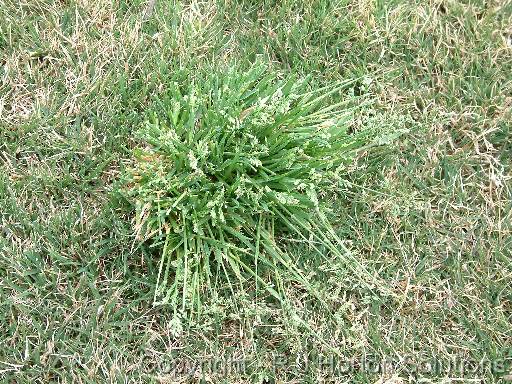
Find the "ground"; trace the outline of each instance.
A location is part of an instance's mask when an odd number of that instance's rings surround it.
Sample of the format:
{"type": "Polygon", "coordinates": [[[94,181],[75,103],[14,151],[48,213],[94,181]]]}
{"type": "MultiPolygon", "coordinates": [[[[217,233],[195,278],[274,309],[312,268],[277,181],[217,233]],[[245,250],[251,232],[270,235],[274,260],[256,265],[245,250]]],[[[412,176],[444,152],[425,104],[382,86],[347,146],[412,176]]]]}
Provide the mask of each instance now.
{"type": "Polygon", "coordinates": [[[194,382],[344,382],[357,383],[470,382],[495,383],[511,379],[512,337],[512,198],[511,168],[512,142],[512,2],[505,0],[280,0],[157,1],[152,13],[142,0],[0,1],[0,381],[5,383],[194,382]],[[152,306],[156,259],[150,249],[135,243],[130,215],[118,208],[115,186],[134,145],[133,133],[174,70],[207,71],[234,65],[245,68],[259,59],[281,74],[311,75],[317,87],[348,78],[361,79],[352,90],[372,101],[370,115],[361,117],[361,123],[406,127],[408,132],[376,151],[364,152],[348,171],[331,213],[339,234],[361,262],[395,292],[395,300],[376,294],[336,261],[306,260],[303,265],[329,307],[321,306],[291,284],[285,286],[291,300],[288,307],[219,289],[219,296],[210,298],[200,319],[177,316],[166,308],[152,306]],[[395,366],[385,370],[362,364],[392,361],[395,366]],[[455,361],[474,370],[447,369],[447,362],[455,361]],[[239,360],[238,369],[226,369],[229,360],[239,360]],[[437,369],[424,365],[433,360],[443,363],[437,369]]]}

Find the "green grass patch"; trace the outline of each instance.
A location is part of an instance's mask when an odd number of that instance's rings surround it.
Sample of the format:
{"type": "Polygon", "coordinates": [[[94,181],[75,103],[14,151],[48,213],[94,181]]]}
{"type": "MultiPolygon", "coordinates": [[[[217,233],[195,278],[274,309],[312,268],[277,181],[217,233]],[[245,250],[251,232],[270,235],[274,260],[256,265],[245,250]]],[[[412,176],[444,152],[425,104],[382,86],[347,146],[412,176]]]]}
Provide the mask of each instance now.
{"type": "MultiPolygon", "coordinates": [[[[174,310],[192,308],[199,313],[201,309],[202,293],[218,286],[219,275],[227,279],[232,293],[239,289],[230,279],[241,281],[252,279],[279,300],[276,281],[284,269],[314,294],[304,274],[280,242],[282,235],[294,237],[316,251],[321,258],[350,259],[350,255],[327,220],[322,200],[335,194],[342,173],[358,154],[382,143],[384,138],[376,136],[380,130],[366,127],[357,132],[349,132],[355,109],[367,108],[362,99],[342,95],[357,82],[352,81],[312,90],[304,79],[278,80],[261,64],[244,73],[232,67],[219,76],[211,74],[201,79],[186,73],[181,82],[174,81],[167,85],[167,90],[156,102],[159,108],[136,134],[142,145],[135,149],[135,160],[126,174],[121,192],[135,208],[134,230],[137,240],[151,242],[151,247],[159,250],[160,262],[155,298],[156,303],[170,303],[174,310]]],[[[354,278],[366,281],[373,278],[352,258],[346,267],[354,269],[354,278]]],[[[393,127],[386,132],[387,139],[393,135],[393,127]]]]}
{"type": "MultiPolygon", "coordinates": [[[[44,0],[0,0],[0,382],[34,383],[69,382],[129,382],[154,383],[198,381],[259,383],[324,381],[397,384],[425,381],[503,383],[512,370],[507,364],[500,374],[486,364],[474,371],[411,372],[403,363],[386,372],[360,369],[364,357],[422,363],[427,358],[470,362],[511,358],[512,308],[511,286],[512,250],[511,119],[512,94],[511,1],[451,0],[322,0],[244,1],[158,0],[150,19],[142,20],[148,3],[141,0],[56,1],[44,0]],[[195,93],[212,100],[205,90],[231,78],[225,68],[237,68],[235,79],[242,79],[257,61],[266,65],[275,85],[292,78],[310,77],[306,92],[321,92],[345,81],[356,80],[348,89],[323,100],[321,108],[347,100],[355,103],[338,110],[356,107],[346,124],[350,135],[369,130],[382,144],[358,151],[319,196],[319,204],[334,232],[321,233],[344,255],[350,254],[369,275],[355,271],[353,260],[338,256],[316,238],[304,240],[292,230],[274,225],[274,248],[285,251],[308,285],[289,268],[257,266],[263,283],[242,269],[238,275],[225,260],[226,274],[212,258],[212,286],[201,285],[201,316],[185,316],[168,305],[152,306],[160,264],[165,238],[134,242],[134,212],[119,204],[116,183],[132,168],[149,164],[134,157],[135,148],[158,155],[163,149],[146,141],[143,134],[172,127],[172,89],[183,96],[195,93]],[[218,360],[243,359],[247,364],[244,371],[182,371],[175,364],[218,360]],[[314,355],[357,361],[356,370],[335,371],[314,355]],[[280,299],[273,297],[265,285],[273,286],[280,299]],[[393,300],[378,289],[392,290],[393,300]],[[362,108],[359,98],[372,103],[362,108]],[[396,139],[394,132],[408,131],[396,139]]],[[[189,151],[174,157],[183,159],[180,175],[185,174],[189,151]]],[[[200,104],[204,110],[216,115],[217,106],[200,104]]],[[[253,256],[244,261],[256,272],[253,256]]],[[[173,284],[173,264],[166,284],[173,284]]],[[[249,249],[242,240],[232,240],[240,247],[249,249]]],[[[260,246],[260,254],[270,260],[269,254],[260,246]]]]}

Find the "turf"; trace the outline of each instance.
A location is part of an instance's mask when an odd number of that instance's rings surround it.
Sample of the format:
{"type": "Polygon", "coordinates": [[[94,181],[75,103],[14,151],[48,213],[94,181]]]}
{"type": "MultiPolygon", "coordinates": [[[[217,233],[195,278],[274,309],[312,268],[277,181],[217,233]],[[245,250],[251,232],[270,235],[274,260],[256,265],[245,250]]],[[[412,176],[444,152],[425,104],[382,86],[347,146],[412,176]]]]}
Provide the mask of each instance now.
{"type": "Polygon", "coordinates": [[[312,382],[327,381],[361,383],[459,382],[497,383],[511,378],[512,338],[512,195],[511,169],[512,143],[512,3],[508,1],[403,0],[157,1],[151,13],[145,2],[122,0],[100,1],[0,0],[0,381],[8,383],[97,382],[312,382]],[[325,304],[321,305],[293,283],[292,276],[280,276],[290,302],[282,307],[261,293],[257,298],[248,290],[230,291],[227,283],[203,305],[203,317],[194,320],[152,303],[159,262],[151,248],[134,243],[132,216],[122,209],[114,190],[135,145],[134,135],[176,71],[204,72],[218,70],[227,65],[246,69],[258,60],[280,75],[312,75],[318,87],[345,79],[360,78],[350,92],[372,100],[372,107],[355,118],[354,129],[364,126],[399,129],[409,132],[359,156],[347,169],[330,214],[339,237],[365,267],[395,292],[395,299],[375,293],[342,264],[313,256],[299,241],[292,252],[325,304]],[[413,369],[405,362],[420,363],[433,358],[444,361],[507,360],[501,370],[484,364],[473,371],[413,369]],[[363,369],[359,363],[366,357],[369,361],[385,359],[404,362],[389,370],[363,369]],[[218,369],[210,364],[230,360],[242,361],[240,369],[218,369]],[[352,370],[337,363],[350,359],[358,362],[352,370]]]}

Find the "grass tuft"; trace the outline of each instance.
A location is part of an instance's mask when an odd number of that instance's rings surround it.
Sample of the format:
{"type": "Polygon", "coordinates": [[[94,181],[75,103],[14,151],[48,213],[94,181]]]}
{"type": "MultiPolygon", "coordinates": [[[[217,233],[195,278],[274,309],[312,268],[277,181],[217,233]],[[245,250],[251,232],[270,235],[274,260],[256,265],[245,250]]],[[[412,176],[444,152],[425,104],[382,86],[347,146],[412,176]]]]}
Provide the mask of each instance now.
{"type": "Polygon", "coordinates": [[[146,241],[159,250],[161,258],[155,295],[155,303],[171,303],[174,308],[191,306],[200,312],[201,293],[216,286],[218,275],[226,277],[232,290],[231,277],[241,281],[252,277],[277,299],[282,298],[274,288],[280,269],[290,273],[308,288],[304,275],[278,239],[284,232],[309,244],[325,257],[344,257],[331,226],[325,219],[322,197],[332,191],[339,173],[358,151],[371,145],[369,131],[348,133],[353,108],[347,100],[331,102],[353,82],[340,83],[313,91],[308,90],[307,81],[294,78],[279,80],[268,74],[264,66],[256,66],[244,74],[232,69],[221,75],[211,75],[184,85],[177,82],[170,84],[168,92],[157,100],[161,113],[155,112],[137,134],[141,145],[135,149],[133,165],[125,174],[123,193],[135,208],[135,232],[137,240],[146,241]]]}

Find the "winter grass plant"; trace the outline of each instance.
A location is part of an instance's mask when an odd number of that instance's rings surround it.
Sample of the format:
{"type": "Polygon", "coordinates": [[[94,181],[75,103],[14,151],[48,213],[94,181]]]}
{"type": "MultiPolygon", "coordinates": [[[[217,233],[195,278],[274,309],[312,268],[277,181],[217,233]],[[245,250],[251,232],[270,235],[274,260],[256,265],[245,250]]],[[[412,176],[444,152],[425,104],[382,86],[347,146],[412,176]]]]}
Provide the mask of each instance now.
{"type": "Polygon", "coordinates": [[[287,251],[287,243],[279,239],[285,234],[306,243],[322,257],[343,259],[360,279],[371,286],[374,280],[347,250],[326,218],[323,200],[329,193],[335,193],[340,173],[359,151],[375,142],[370,132],[348,133],[354,109],[354,98],[347,91],[354,82],[346,82],[313,91],[308,90],[308,79],[280,80],[261,66],[256,66],[243,74],[234,69],[218,74],[169,84],[169,89],[158,100],[159,112],[154,112],[137,134],[140,145],[135,151],[133,162],[125,174],[123,193],[134,206],[136,240],[149,243],[161,254],[154,300],[156,304],[169,303],[177,310],[192,309],[200,311],[204,293],[216,287],[220,278],[228,284],[234,294],[238,284],[250,279],[280,301],[284,298],[278,287],[280,273],[286,273],[314,294],[300,267],[287,251]]]}

